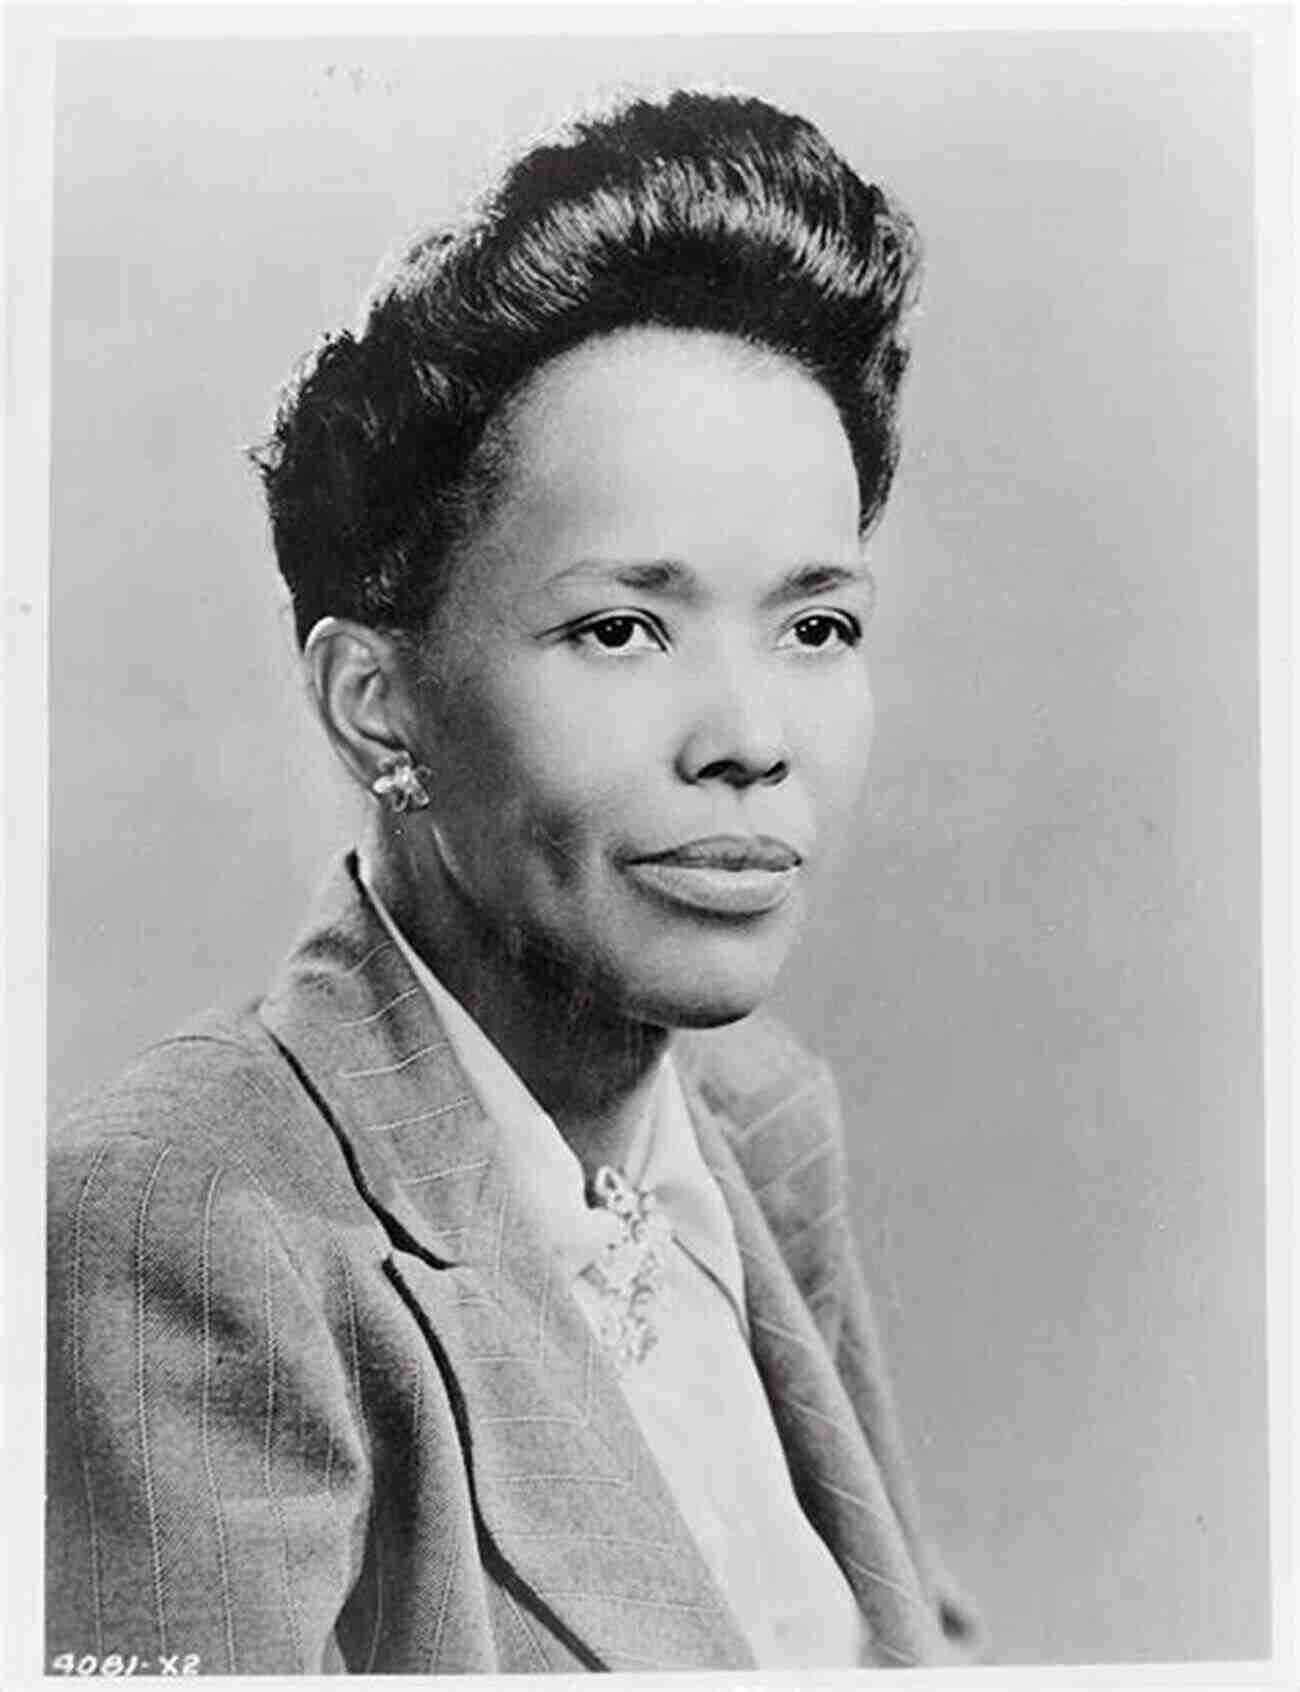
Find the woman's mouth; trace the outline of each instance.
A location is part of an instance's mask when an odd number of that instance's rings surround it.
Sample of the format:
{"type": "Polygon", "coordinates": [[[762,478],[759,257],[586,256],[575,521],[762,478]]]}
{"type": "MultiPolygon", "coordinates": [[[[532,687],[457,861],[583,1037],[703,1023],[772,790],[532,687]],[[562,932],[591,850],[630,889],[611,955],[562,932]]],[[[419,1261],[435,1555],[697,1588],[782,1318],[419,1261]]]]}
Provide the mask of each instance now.
{"type": "Polygon", "coordinates": [[[716,836],[685,843],[667,850],[626,860],[623,868],[642,890],[668,903],[708,914],[741,917],[759,915],[779,907],[793,890],[802,860],[800,853],[784,842],[765,836],[716,836]]]}

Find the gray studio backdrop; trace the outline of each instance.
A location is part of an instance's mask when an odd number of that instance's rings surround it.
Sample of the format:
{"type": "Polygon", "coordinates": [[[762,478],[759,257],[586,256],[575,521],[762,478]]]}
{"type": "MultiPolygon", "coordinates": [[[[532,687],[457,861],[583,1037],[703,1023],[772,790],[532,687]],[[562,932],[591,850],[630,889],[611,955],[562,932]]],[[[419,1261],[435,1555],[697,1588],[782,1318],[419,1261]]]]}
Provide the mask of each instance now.
{"type": "Polygon", "coordinates": [[[936,1539],[988,1608],[1001,1661],[1241,1658],[1268,1653],[1262,1108],[1259,1041],[1251,111],[1249,44],[1228,34],[919,34],[786,38],[552,38],[64,43],[57,87],[53,390],[51,1096],[65,1103],[194,1008],[265,983],[359,811],[304,709],[256,489],[240,449],[264,430],[278,380],[323,331],[350,321],[380,257],[404,231],[450,211],[509,147],[596,90],[690,79],[739,83],[815,118],[861,168],[896,189],[922,226],[929,252],[898,493],[876,544],[882,603],[871,637],[880,729],[857,838],[834,870],[781,996],[786,1015],[836,1065],[847,1107],[855,1201],[936,1539]]]}

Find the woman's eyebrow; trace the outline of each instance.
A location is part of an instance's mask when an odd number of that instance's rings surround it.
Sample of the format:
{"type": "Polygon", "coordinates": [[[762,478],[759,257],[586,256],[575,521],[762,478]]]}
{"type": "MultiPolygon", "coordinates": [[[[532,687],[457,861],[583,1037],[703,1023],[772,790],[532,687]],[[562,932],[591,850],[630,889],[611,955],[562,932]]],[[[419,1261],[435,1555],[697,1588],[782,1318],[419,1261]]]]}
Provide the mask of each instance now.
{"type": "Polygon", "coordinates": [[[790,571],[766,598],[767,603],[776,605],[836,591],[848,587],[870,587],[872,579],[864,565],[856,564],[812,563],[790,571]]]}
{"type": "Polygon", "coordinates": [[[646,560],[583,560],[560,571],[550,578],[549,586],[558,586],[570,581],[590,581],[617,585],[639,592],[686,600],[700,598],[700,589],[697,575],[689,566],[673,559],[650,559],[646,560]]]}

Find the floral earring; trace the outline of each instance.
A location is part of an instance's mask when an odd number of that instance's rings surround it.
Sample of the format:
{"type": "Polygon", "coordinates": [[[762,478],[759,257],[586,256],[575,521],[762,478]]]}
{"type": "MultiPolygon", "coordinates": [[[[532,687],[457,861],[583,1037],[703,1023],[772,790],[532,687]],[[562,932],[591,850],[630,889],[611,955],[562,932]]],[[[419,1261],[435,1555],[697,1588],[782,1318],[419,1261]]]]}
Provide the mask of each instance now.
{"type": "Polygon", "coordinates": [[[386,800],[391,811],[397,813],[426,808],[430,801],[424,782],[430,778],[430,771],[424,766],[415,765],[409,752],[403,750],[385,757],[381,765],[381,774],[371,783],[371,791],[382,800],[386,800]]]}

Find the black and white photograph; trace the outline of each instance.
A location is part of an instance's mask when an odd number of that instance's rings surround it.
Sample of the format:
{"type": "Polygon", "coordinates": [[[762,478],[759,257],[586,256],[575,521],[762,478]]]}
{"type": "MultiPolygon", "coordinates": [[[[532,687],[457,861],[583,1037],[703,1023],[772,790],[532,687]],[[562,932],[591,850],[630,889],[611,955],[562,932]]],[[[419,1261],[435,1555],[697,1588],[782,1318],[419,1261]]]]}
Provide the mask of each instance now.
{"type": "Polygon", "coordinates": [[[1289,1519],[1279,1484],[1279,1191],[1267,993],[1270,530],[1264,228],[1290,8],[1032,11],[954,26],[921,8],[810,13],[459,11],[245,13],[88,13],[49,47],[44,528],[17,587],[48,691],[7,697],[7,736],[41,772],[40,1017],[23,1045],[38,1109],[19,1131],[31,1155],[20,1291],[31,1295],[31,1443],[11,1460],[31,1492],[35,1607],[6,1630],[32,1677],[701,1674],[804,1687],[917,1670],[1128,1668],[1282,1685],[1289,1519]]]}

